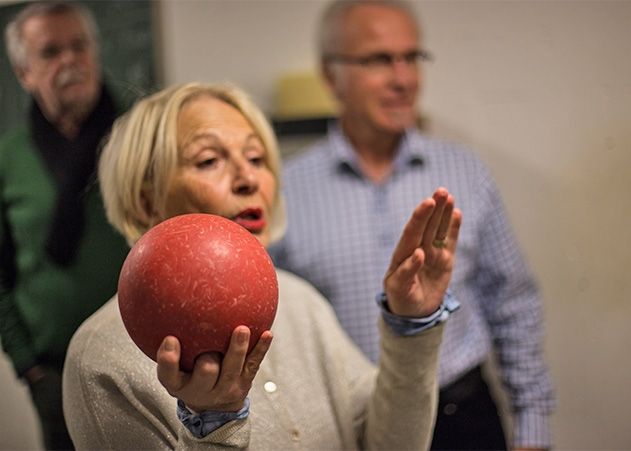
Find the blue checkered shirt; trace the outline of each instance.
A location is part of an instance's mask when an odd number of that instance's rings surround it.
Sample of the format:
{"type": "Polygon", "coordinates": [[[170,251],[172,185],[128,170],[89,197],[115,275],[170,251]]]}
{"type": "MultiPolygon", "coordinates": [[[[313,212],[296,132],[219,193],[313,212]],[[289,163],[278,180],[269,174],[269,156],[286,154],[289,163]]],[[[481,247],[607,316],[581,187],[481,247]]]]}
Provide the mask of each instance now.
{"type": "Polygon", "coordinates": [[[452,144],[428,138],[415,130],[409,130],[400,143],[391,177],[382,184],[371,183],[363,174],[349,142],[337,126],[332,126],[326,138],[285,164],[283,181],[288,217],[288,229],[284,239],[269,249],[276,265],[291,271],[312,282],[332,304],[343,327],[372,361],[378,360],[379,344],[377,317],[380,312],[373,299],[382,289],[382,280],[401,232],[416,205],[441,185],[450,190],[463,214],[455,268],[450,288],[462,306],[447,322],[440,357],[439,382],[444,387],[487,359],[493,348],[497,353],[503,379],[508,390],[515,423],[513,442],[515,446],[551,447],[548,418],[554,406],[554,394],[543,358],[542,305],[537,287],[514,238],[497,189],[487,169],[471,152],[452,144]]]}

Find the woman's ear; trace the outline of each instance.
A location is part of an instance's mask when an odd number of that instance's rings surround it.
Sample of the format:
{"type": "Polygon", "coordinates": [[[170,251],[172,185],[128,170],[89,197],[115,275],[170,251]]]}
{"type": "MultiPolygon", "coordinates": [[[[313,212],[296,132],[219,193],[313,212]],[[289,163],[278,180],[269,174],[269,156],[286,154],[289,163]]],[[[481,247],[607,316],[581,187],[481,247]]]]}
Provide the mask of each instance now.
{"type": "Polygon", "coordinates": [[[149,186],[144,186],[141,190],[140,196],[141,208],[141,212],[143,222],[148,225],[152,225],[156,219],[157,213],[154,207],[154,198],[153,193],[149,186]]]}

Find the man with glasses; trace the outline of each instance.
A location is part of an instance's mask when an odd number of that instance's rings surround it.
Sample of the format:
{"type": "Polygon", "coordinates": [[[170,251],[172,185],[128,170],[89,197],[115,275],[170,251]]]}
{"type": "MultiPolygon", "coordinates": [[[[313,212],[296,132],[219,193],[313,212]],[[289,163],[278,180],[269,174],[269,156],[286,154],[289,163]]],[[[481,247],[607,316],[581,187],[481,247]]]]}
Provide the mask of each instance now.
{"type": "MultiPolygon", "coordinates": [[[[463,224],[451,290],[463,305],[446,327],[439,370],[440,402],[432,449],[494,449],[551,447],[548,418],[554,405],[554,395],[542,355],[542,307],[538,290],[511,231],[498,191],[486,167],[470,152],[458,146],[426,137],[416,129],[417,102],[422,80],[422,62],[430,59],[430,54],[421,47],[421,35],[411,8],[403,2],[357,1],[335,1],[325,11],[320,26],[320,60],[324,79],[341,106],[339,120],[330,127],[327,137],[285,165],[284,182],[289,224],[285,238],[270,251],[278,266],[288,269],[311,281],[330,300],[344,328],[374,362],[379,358],[377,323],[379,308],[373,297],[379,291],[378,280],[388,266],[389,251],[396,242],[409,210],[438,186],[446,186],[454,195],[463,212],[463,224]],[[508,390],[514,430],[505,436],[499,414],[481,370],[495,353],[504,385],[508,390]]],[[[443,246],[445,241],[437,240],[435,246],[443,246]]]]}

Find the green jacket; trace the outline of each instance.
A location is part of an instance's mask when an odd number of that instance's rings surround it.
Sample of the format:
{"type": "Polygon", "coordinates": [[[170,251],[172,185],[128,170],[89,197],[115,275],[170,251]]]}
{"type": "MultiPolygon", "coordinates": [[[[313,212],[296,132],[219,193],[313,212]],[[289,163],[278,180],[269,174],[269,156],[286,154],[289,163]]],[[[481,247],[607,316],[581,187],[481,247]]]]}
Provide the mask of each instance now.
{"type": "Polygon", "coordinates": [[[97,185],[93,185],[85,197],[85,227],[75,260],[69,266],[59,266],[48,257],[45,247],[57,197],[57,187],[27,131],[23,129],[7,135],[0,141],[0,277],[0,338],[3,350],[9,355],[18,376],[37,363],[51,364],[61,367],[70,338],[81,323],[102,305],[116,292],[119,270],[128,251],[125,241],[107,222],[97,185]]]}

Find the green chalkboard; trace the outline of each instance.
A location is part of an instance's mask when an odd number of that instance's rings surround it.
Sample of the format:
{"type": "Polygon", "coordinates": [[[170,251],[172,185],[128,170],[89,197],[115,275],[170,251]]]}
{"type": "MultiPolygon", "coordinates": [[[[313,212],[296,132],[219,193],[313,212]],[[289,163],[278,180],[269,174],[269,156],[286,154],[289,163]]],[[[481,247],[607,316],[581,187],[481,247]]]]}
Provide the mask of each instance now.
{"type": "MultiPolygon", "coordinates": [[[[139,0],[112,0],[104,1],[80,1],[93,12],[100,31],[101,63],[105,80],[124,107],[131,105],[135,99],[155,90],[157,83],[154,42],[155,38],[153,23],[154,9],[156,2],[139,0]]],[[[0,6],[0,26],[2,31],[0,57],[0,135],[12,128],[23,124],[29,104],[29,96],[24,92],[16,79],[7,56],[4,38],[4,27],[27,3],[12,3],[0,6]]]]}

